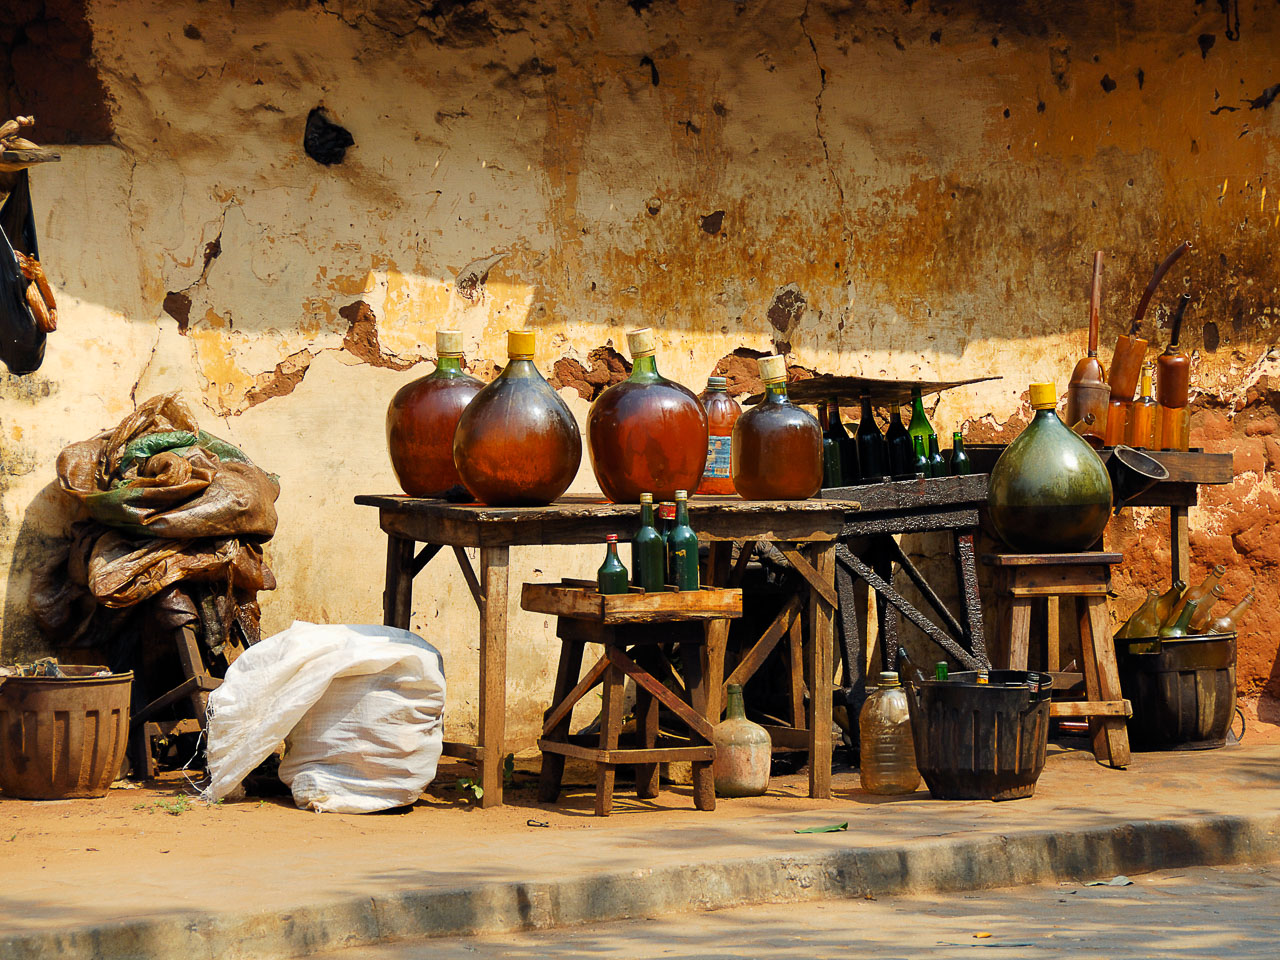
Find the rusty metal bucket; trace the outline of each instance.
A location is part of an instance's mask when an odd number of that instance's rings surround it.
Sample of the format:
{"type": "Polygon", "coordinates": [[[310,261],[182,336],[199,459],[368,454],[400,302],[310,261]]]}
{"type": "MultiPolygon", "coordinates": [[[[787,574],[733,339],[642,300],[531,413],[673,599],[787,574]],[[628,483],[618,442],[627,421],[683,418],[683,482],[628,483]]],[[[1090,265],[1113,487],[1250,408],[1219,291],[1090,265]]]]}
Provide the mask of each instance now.
{"type": "Polygon", "coordinates": [[[119,773],[128,742],[131,673],[94,677],[103,667],[62,665],[66,678],[12,677],[0,679],[0,793],[10,798],[53,799],[103,797],[119,773]]]}

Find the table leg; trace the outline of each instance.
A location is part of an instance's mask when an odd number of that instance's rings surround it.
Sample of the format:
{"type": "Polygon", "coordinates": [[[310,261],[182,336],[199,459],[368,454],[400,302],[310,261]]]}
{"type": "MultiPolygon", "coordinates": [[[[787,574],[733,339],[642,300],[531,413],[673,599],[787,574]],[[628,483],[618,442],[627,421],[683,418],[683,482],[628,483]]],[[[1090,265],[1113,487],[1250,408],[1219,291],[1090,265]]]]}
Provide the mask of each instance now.
{"type": "MultiPolygon", "coordinates": [[[[1110,637],[1110,627],[1105,597],[1090,596],[1077,598],[1082,663],[1086,685],[1086,694],[1089,701],[1117,701],[1122,699],[1114,645],[1110,637]]],[[[1089,727],[1095,759],[1117,768],[1128,766],[1131,758],[1125,717],[1116,716],[1090,717],[1089,727]]]]}
{"type": "MultiPolygon", "coordinates": [[[[714,720],[709,707],[714,690],[718,701],[720,684],[711,683],[708,645],[704,644],[697,647],[695,656],[687,656],[683,666],[691,707],[714,725],[719,719],[718,706],[714,720]]],[[[713,767],[711,761],[693,761],[692,767],[693,795],[696,809],[705,811],[714,810],[716,804],[713,767]]]]}
{"type": "Polygon", "coordinates": [[[965,618],[965,624],[970,652],[980,661],[991,663],[987,652],[981,603],[979,595],[973,532],[956,530],[954,536],[954,557],[957,577],[965,618]]]}
{"type": "MultiPolygon", "coordinates": [[[[603,679],[603,698],[600,724],[599,745],[601,750],[612,751],[617,749],[621,724],[623,688],[626,674],[610,660],[603,679]]],[[[595,810],[596,816],[609,816],[612,808],[616,776],[616,764],[598,760],[595,810]]]]}
{"type": "Polygon", "coordinates": [[[1190,584],[1190,564],[1188,510],[1187,506],[1170,506],[1170,530],[1171,572],[1172,578],[1190,584]]]}
{"type": "MultiPolygon", "coordinates": [[[[834,610],[816,590],[809,589],[809,618],[812,633],[810,675],[812,679],[810,690],[809,743],[810,797],[826,799],[831,796],[832,750],[832,699],[833,677],[832,660],[834,641],[834,610]]],[[[810,561],[820,576],[829,584],[834,581],[835,543],[814,543],[809,548],[810,561]]]]}
{"type": "MultiPolygon", "coordinates": [[[[730,620],[722,619],[708,622],[705,629],[705,641],[708,664],[708,696],[705,715],[713,725],[719,721],[723,707],[721,700],[721,688],[723,683],[725,659],[730,620]]],[[[725,586],[729,583],[732,541],[712,541],[709,545],[707,581],[711,586],[725,586]]],[[[742,550],[748,550],[750,545],[743,543],[742,550]]]]}
{"type": "MultiPolygon", "coordinates": [[[[897,670],[897,650],[899,643],[900,611],[893,605],[877,595],[877,609],[880,628],[879,632],[883,666],[882,670],[897,670]]],[[[892,587],[894,574],[892,554],[877,543],[872,550],[872,568],[887,583],[892,587]]]]}
{"type": "Polygon", "coordinates": [[[384,609],[384,624],[407,630],[410,626],[412,600],[413,568],[415,540],[388,534],[386,573],[383,599],[384,609]]]}
{"type": "Polygon", "coordinates": [[[483,603],[480,610],[479,652],[480,658],[479,689],[479,761],[481,786],[484,790],[481,807],[501,806],[503,791],[502,771],[506,708],[505,695],[509,561],[509,547],[481,547],[479,561],[483,603]]]}

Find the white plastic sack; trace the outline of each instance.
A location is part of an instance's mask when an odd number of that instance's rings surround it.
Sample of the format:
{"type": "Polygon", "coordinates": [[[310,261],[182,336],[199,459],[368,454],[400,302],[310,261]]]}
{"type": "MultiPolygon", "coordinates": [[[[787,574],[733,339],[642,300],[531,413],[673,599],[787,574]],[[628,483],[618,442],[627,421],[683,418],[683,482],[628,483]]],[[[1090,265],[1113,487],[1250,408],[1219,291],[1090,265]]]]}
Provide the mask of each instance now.
{"type": "Polygon", "coordinates": [[[434,777],[441,752],[445,681],[440,655],[429,643],[407,631],[385,626],[318,625],[296,620],[288,629],[249,648],[230,667],[222,684],[210,694],[207,751],[210,785],[204,794],[212,801],[226,796],[285,739],[288,746],[279,772],[299,807],[325,812],[366,813],[412,803],[434,777]]]}

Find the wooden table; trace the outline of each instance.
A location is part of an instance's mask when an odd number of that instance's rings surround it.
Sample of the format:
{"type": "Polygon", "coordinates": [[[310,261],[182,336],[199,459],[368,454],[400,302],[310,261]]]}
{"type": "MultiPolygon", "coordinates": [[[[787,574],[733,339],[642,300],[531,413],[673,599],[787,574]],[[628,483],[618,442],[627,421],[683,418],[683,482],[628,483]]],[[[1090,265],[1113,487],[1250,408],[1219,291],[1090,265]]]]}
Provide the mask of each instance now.
{"type": "MultiPolygon", "coordinates": [[[[409,630],[413,579],[443,547],[451,547],[479,610],[479,743],[444,742],[443,754],[473,761],[479,766],[484,808],[502,803],[502,762],[504,755],[509,550],[514,546],[602,544],[610,532],[626,542],[639,523],[639,506],[613,504],[590,497],[568,496],[546,507],[493,507],[390,495],[361,495],[354,502],[378,508],[380,527],[388,536],[383,623],[409,630]],[[465,547],[479,547],[479,570],[472,569],[465,547]]],[[[741,570],[730,570],[732,542],[763,540],[785,543],[784,552],[809,586],[809,607],[812,632],[808,653],[809,677],[832,678],[835,545],[847,516],[859,506],[832,498],[803,501],[745,501],[738,498],[695,497],[689,501],[690,522],[701,540],[711,542],[709,583],[726,586],[741,570]]],[[[813,682],[811,690],[807,735],[810,758],[810,796],[823,798],[830,796],[831,756],[831,683],[813,682]]],[[[706,632],[713,677],[722,675],[729,620],[722,620],[706,632]]],[[[720,684],[710,683],[708,715],[719,715],[720,684]]],[[[751,551],[740,553],[741,568],[751,551]]]]}

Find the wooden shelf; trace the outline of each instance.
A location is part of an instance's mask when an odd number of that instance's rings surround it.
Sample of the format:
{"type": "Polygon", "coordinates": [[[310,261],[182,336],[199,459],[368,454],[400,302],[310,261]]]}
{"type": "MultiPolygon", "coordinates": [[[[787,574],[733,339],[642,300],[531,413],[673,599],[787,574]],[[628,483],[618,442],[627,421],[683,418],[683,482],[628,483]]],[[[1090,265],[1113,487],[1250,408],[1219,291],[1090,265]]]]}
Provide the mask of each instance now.
{"type": "Polygon", "coordinates": [[[20,170],[40,163],[57,162],[61,160],[60,154],[56,151],[44,148],[16,149],[0,150],[0,172],[16,172],[20,170]]]}
{"type": "Polygon", "coordinates": [[[525,583],[522,588],[521,607],[529,611],[607,624],[640,623],[736,618],[742,616],[742,590],[704,587],[697,591],[670,591],[647,593],[634,587],[625,594],[599,594],[595,584],[588,581],[565,580],[559,583],[525,583]]]}

